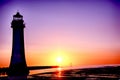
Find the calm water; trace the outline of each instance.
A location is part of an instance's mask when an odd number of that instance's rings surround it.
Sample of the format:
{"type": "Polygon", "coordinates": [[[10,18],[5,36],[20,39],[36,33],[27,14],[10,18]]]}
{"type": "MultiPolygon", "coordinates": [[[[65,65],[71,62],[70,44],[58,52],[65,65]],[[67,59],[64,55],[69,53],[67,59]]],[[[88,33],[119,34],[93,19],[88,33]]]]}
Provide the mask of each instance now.
{"type": "Polygon", "coordinates": [[[102,75],[97,74],[95,75],[96,74],[92,75],[94,74],[89,75],[81,74],[75,74],[77,73],[81,70],[77,69],[78,70],[75,69],[69,70],[69,68],[59,68],[55,69],[51,69],[39,70],[34,70],[29,72],[31,73],[27,76],[21,76],[15,77],[17,76],[9,77],[6,75],[2,75],[0,76],[0,80],[107,80],[105,79],[110,80],[120,80],[120,76],[117,76],[113,74],[108,74],[110,75],[106,74],[102,75]]]}

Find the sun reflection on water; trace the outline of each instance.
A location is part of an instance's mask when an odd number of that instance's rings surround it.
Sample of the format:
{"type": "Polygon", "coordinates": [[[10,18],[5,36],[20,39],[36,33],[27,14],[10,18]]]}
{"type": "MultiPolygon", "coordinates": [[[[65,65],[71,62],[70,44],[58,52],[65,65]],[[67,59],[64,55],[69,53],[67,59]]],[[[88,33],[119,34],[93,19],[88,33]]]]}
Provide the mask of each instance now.
{"type": "Polygon", "coordinates": [[[62,68],[60,66],[58,69],[57,77],[61,77],[62,75],[62,68]]]}

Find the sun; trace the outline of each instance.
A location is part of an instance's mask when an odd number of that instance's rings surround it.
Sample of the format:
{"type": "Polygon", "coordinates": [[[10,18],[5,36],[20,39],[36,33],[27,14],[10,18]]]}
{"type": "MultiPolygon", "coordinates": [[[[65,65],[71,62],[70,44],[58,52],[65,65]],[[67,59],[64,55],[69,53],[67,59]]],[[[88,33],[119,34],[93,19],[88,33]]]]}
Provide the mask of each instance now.
{"type": "Polygon", "coordinates": [[[62,61],[62,57],[57,57],[57,59],[56,59],[58,63],[61,63],[62,61]]]}
{"type": "Polygon", "coordinates": [[[52,65],[56,65],[61,67],[65,67],[70,65],[71,58],[70,60],[71,57],[69,53],[67,51],[63,50],[59,49],[61,50],[57,49],[50,52],[52,54],[50,60],[52,61],[50,61],[52,65]]]}

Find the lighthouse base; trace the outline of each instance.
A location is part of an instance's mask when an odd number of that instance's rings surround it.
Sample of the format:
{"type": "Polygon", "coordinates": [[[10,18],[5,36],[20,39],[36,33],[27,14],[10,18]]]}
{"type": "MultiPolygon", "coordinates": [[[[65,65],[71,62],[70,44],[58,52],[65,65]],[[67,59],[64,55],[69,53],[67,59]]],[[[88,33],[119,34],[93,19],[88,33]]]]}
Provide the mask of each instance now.
{"type": "Polygon", "coordinates": [[[11,67],[13,68],[9,68],[7,72],[7,75],[10,76],[27,76],[29,74],[29,70],[28,70],[26,66],[26,68],[16,67],[11,67]]]}

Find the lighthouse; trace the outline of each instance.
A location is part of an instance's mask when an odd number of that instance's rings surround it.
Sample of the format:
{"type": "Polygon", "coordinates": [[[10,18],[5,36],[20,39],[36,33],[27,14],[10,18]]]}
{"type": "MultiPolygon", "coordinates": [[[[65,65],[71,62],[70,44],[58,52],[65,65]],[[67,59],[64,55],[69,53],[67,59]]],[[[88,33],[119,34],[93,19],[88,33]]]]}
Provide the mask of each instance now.
{"type": "Polygon", "coordinates": [[[25,75],[27,75],[29,74],[29,69],[28,71],[25,57],[25,53],[24,40],[24,30],[25,26],[24,22],[23,17],[18,11],[14,16],[13,14],[13,19],[11,23],[11,27],[13,31],[13,35],[12,46],[12,52],[11,59],[9,67],[9,71],[6,73],[10,76],[25,75]]]}

